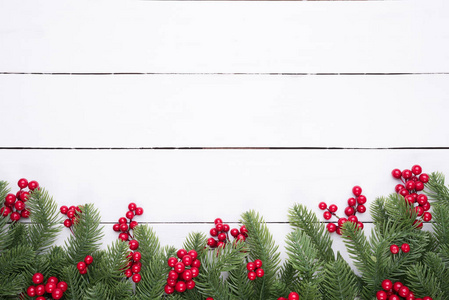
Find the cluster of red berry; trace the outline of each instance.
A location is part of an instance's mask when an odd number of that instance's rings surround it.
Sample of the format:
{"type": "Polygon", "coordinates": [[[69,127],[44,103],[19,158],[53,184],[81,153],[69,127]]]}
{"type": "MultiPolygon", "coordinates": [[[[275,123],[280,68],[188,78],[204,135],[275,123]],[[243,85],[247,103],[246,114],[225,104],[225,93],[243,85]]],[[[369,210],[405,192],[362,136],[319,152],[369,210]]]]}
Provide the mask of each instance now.
{"type": "Polygon", "coordinates": [[[93,257],[89,255],[87,255],[84,259],[84,261],[78,262],[77,266],[77,270],[78,268],[80,274],[85,274],[87,273],[87,269],[88,265],[90,265],[93,261],[93,257]]]}
{"type": "Polygon", "coordinates": [[[422,220],[415,220],[414,224],[418,223],[417,228],[421,229],[423,225],[421,221],[428,222],[432,219],[432,215],[429,211],[431,207],[430,202],[425,194],[417,194],[424,189],[425,183],[429,182],[429,177],[426,173],[422,173],[422,168],[418,165],[414,165],[410,170],[406,169],[401,172],[399,169],[395,169],[391,172],[393,177],[402,181],[402,184],[397,184],[395,188],[396,192],[404,197],[411,205],[418,204],[415,208],[418,217],[421,217],[422,220]]]}
{"type": "Polygon", "coordinates": [[[377,300],[400,300],[400,297],[405,298],[405,300],[432,300],[432,298],[428,296],[421,298],[415,298],[414,293],[407,287],[400,282],[397,282],[393,284],[391,280],[387,279],[382,281],[382,288],[385,290],[381,290],[376,293],[377,300]]]}
{"type": "Polygon", "coordinates": [[[127,264],[128,269],[126,269],[124,273],[127,278],[133,277],[132,278],[132,280],[137,283],[141,281],[141,277],[140,273],[142,264],[140,260],[141,260],[141,253],[137,251],[131,252],[133,251],[130,251],[127,257],[129,259],[128,266],[127,264]]]}
{"type": "Polygon", "coordinates": [[[355,197],[356,198],[352,197],[347,200],[348,205],[345,210],[345,213],[348,218],[342,217],[338,217],[336,214],[338,207],[334,204],[327,206],[326,202],[320,202],[318,207],[322,210],[326,210],[323,214],[324,219],[329,220],[334,216],[338,219],[337,225],[333,223],[327,223],[327,229],[330,233],[335,232],[340,235],[342,234],[341,228],[344,223],[349,221],[357,224],[358,228],[363,229],[364,227],[363,223],[358,220],[356,213],[362,213],[366,212],[365,204],[367,200],[365,196],[361,194],[363,190],[358,186],[354,186],[352,190],[355,197]]]}
{"type": "Polygon", "coordinates": [[[71,229],[72,230],[73,223],[74,224],[78,222],[78,217],[79,217],[78,213],[81,212],[81,207],[79,206],[72,206],[68,207],[64,205],[60,207],[60,212],[68,217],[64,222],[64,226],[71,229]]]}
{"type": "Polygon", "coordinates": [[[260,267],[262,267],[262,262],[260,259],[256,259],[254,262],[248,262],[247,265],[248,275],[247,275],[249,280],[254,280],[258,277],[263,277],[264,275],[264,270],[260,267]]]}
{"type": "Polygon", "coordinates": [[[403,243],[399,248],[399,246],[394,244],[390,246],[390,250],[392,254],[396,254],[399,253],[400,248],[401,249],[403,253],[407,253],[410,252],[410,245],[406,243],[403,243]]]}
{"type": "Polygon", "coordinates": [[[230,229],[230,226],[227,224],[223,224],[222,219],[218,218],[214,220],[215,227],[210,229],[210,234],[212,237],[207,240],[207,245],[212,248],[220,247],[224,247],[227,242],[230,241],[228,232],[234,237],[234,241],[244,241],[248,236],[248,231],[245,226],[246,225],[241,226],[240,230],[236,228],[230,229]],[[217,241],[215,238],[213,237],[217,237],[217,241]]]}
{"type": "Polygon", "coordinates": [[[4,205],[4,207],[0,208],[0,215],[7,217],[10,213],[10,219],[13,221],[19,221],[21,217],[24,218],[29,218],[30,212],[26,208],[25,202],[29,199],[30,193],[34,190],[39,188],[39,185],[37,181],[32,181],[28,182],[28,179],[23,178],[18,181],[18,185],[20,189],[15,195],[11,193],[6,195],[4,205]],[[23,190],[28,187],[28,191],[23,190]]]}
{"type": "Polygon", "coordinates": [[[295,292],[291,292],[288,296],[288,298],[280,297],[276,300],[299,300],[300,298],[299,299],[299,294],[295,292]]]}
{"type": "Polygon", "coordinates": [[[136,215],[142,215],[144,211],[143,208],[139,207],[134,203],[129,203],[128,208],[129,209],[126,213],[126,218],[124,217],[119,218],[118,223],[113,225],[113,230],[120,233],[118,238],[125,242],[128,242],[130,250],[132,250],[127,257],[129,260],[127,268],[124,273],[128,278],[132,277],[133,282],[137,283],[141,281],[141,277],[140,272],[142,264],[140,260],[141,260],[141,253],[136,251],[138,249],[139,245],[138,241],[134,239],[134,238],[131,232],[138,224],[138,221],[133,220],[136,215]]]}
{"type": "Polygon", "coordinates": [[[177,251],[177,257],[170,257],[168,260],[168,266],[172,267],[173,269],[169,271],[168,275],[167,282],[164,289],[167,294],[171,294],[176,291],[180,293],[184,292],[187,289],[192,289],[195,287],[195,283],[193,279],[199,275],[199,267],[202,265],[195,250],[191,250],[187,252],[184,248],[177,251]]]}
{"type": "Polygon", "coordinates": [[[32,285],[27,288],[27,296],[32,297],[38,296],[35,300],[44,300],[51,296],[44,297],[43,295],[46,293],[50,294],[53,299],[60,299],[63,297],[63,293],[67,290],[67,283],[63,281],[58,282],[57,278],[53,276],[48,278],[47,283],[43,285],[44,279],[43,274],[39,273],[35,273],[32,278],[33,283],[37,285],[37,286],[32,285]]]}

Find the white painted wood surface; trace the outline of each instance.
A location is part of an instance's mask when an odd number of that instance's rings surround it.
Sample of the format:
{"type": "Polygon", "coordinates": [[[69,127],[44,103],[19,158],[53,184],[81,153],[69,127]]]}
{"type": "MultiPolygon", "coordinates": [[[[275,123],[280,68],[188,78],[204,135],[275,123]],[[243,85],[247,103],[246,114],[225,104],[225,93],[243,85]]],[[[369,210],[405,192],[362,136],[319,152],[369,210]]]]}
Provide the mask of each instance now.
{"type": "Polygon", "coordinates": [[[5,112],[0,120],[0,126],[4,128],[10,124],[17,124],[18,117],[27,137],[14,130],[3,131],[0,146],[33,147],[428,147],[449,146],[449,79],[449,75],[345,76],[322,76],[218,75],[128,75],[114,76],[0,75],[0,110],[5,112]]]}
{"type": "Polygon", "coordinates": [[[12,72],[98,72],[241,73],[276,73],[291,72],[295,73],[390,72],[446,72],[449,66],[448,4],[443,1],[407,1],[281,2],[259,2],[255,1],[219,2],[110,1],[47,1],[5,0],[0,3],[1,52],[0,69],[12,72]]]}
{"type": "MultiPolygon", "coordinates": [[[[442,1],[302,2],[130,2],[102,1],[83,4],[66,1],[19,1],[0,1],[0,179],[14,183],[21,177],[37,180],[50,191],[60,206],[93,202],[100,209],[106,234],[104,246],[117,237],[110,224],[125,214],[128,202],[134,201],[146,210],[139,220],[154,226],[163,244],[180,245],[191,230],[207,232],[216,216],[236,225],[242,212],[255,208],[268,221],[278,244],[282,247],[288,230],[286,211],[297,201],[320,213],[316,205],[321,201],[338,204],[341,212],[354,184],[361,185],[369,201],[392,192],[395,184],[389,172],[396,167],[407,168],[418,162],[427,172],[441,171],[449,175],[449,123],[449,13],[448,4],[442,1]],[[247,147],[243,149],[213,150],[59,150],[50,148],[86,148],[192,147],[247,147]],[[11,74],[9,73],[110,73],[135,72],[164,74],[119,75],[47,75],[11,74]],[[370,150],[324,150],[329,147],[366,148],[370,150]],[[251,149],[251,147],[294,147],[288,150],[251,149]],[[384,150],[392,147],[405,147],[418,149],[384,150]],[[314,75],[309,73],[330,73],[334,75],[314,75]],[[323,147],[306,151],[303,147],[323,147]],[[391,73],[412,73],[408,75],[395,75],[391,73]],[[343,76],[336,73],[358,73],[343,76]]],[[[335,249],[345,252],[341,239],[336,237],[335,249]]],[[[370,229],[370,218],[367,212],[362,218],[370,229]]],[[[62,244],[66,231],[58,242],[62,244]]]]}

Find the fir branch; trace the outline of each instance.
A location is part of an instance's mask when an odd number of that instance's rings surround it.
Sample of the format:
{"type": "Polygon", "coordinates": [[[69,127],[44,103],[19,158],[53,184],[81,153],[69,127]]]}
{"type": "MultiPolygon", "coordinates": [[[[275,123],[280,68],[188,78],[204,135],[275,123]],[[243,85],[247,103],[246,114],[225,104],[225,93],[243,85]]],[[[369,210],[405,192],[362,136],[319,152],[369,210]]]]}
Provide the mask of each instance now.
{"type": "Polygon", "coordinates": [[[277,288],[278,294],[283,294],[287,295],[287,294],[292,291],[296,289],[293,287],[299,283],[298,270],[297,270],[293,267],[292,262],[287,259],[284,263],[280,270],[278,277],[278,286],[277,288]]]}
{"type": "Polygon", "coordinates": [[[62,226],[59,224],[61,220],[56,202],[49,196],[48,192],[43,189],[36,190],[31,193],[30,198],[27,202],[27,206],[30,211],[31,224],[29,226],[29,235],[30,243],[35,251],[39,253],[47,251],[49,247],[53,244],[57,237],[58,233],[62,230],[62,226]]]}
{"type": "Polygon", "coordinates": [[[87,204],[81,207],[81,212],[78,212],[77,221],[73,225],[73,235],[68,236],[70,237],[65,242],[65,249],[67,252],[71,264],[76,264],[84,259],[88,255],[90,255],[99,249],[103,235],[102,231],[103,227],[100,227],[100,216],[98,210],[91,204],[87,204]]]}
{"type": "Polygon", "coordinates": [[[26,283],[32,276],[32,272],[31,272],[35,257],[33,249],[27,245],[19,245],[3,252],[0,258],[0,296],[4,297],[9,296],[16,296],[26,289],[26,283]]]}
{"type": "Polygon", "coordinates": [[[434,172],[430,174],[428,183],[426,183],[426,193],[431,201],[433,201],[433,203],[439,203],[445,205],[449,205],[449,190],[447,186],[445,186],[445,177],[442,173],[436,172],[434,172]]]}
{"type": "Polygon", "coordinates": [[[442,291],[442,299],[449,299],[449,270],[443,261],[441,257],[440,257],[435,253],[430,252],[425,254],[424,261],[425,265],[433,272],[436,280],[438,281],[442,291]]]}
{"type": "Polygon", "coordinates": [[[194,233],[189,233],[189,234],[184,243],[183,246],[186,251],[193,250],[194,250],[199,254],[204,251],[205,247],[207,243],[207,238],[205,234],[200,232],[192,232],[194,233]]]}
{"type": "Polygon", "coordinates": [[[5,239],[5,243],[4,247],[8,249],[14,247],[16,247],[20,245],[28,245],[28,228],[22,223],[12,222],[9,227],[9,230],[5,239]]]}
{"type": "Polygon", "coordinates": [[[385,207],[385,202],[388,200],[384,197],[379,197],[375,199],[375,200],[371,205],[370,209],[371,215],[373,219],[373,223],[378,229],[380,234],[384,234],[383,229],[386,223],[392,220],[388,213],[385,207]]]}
{"type": "Polygon", "coordinates": [[[253,281],[255,294],[259,296],[260,299],[267,299],[275,296],[275,288],[276,274],[279,270],[280,258],[279,252],[277,252],[278,248],[262,217],[254,211],[249,211],[242,214],[242,218],[241,222],[245,225],[248,231],[248,237],[246,240],[249,250],[248,259],[252,261],[259,259],[263,262],[262,268],[265,272],[264,276],[253,281]]]}
{"type": "Polygon", "coordinates": [[[253,290],[251,285],[249,284],[249,280],[247,276],[248,272],[246,266],[243,262],[238,265],[235,269],[230,271],[227,280],[229,284],[230,290],[232,294],[232,299],[240,300],[244,300],[251,299],[253,294],[253,290]]]}
{"type": "Polygon", "coordinates": [[[319,284],[317,282],[309,281],[301,281],[296,289],[296,290],[300,296],[300,300],[318,300],[323,299],[322,295],[320,292],[319,284]]]}
{"type": "Polygon", "coordinates": [[[411,266],[408,270],[407,279],[408,277],[408,286],[414,293],[416,297],[422,297],[429,296],[433,298],[433,300],[441,300],[446,299],[441,288],[440,283],[433,272],[429,268],[429,267],[421,263],[418,263],[411,266]]]}
{"type": "Polygon", "coordinates": [[[63,268],[62,275],[62,280],[66,282],[68,286],[68,288],[64,295],[66,299],[75,300],[83,300],[87,290],[88,290],[89,286],[88,282],[84,276],[85,275],[80,274],[75,264],[71,264],[63,268]]]}
{"type": "MultiPolygon", "coordinates": [[[[9,216],[9,215],[5,217],[1,214],[0,215],[0,253],[4,250],[8,248],[10,244],[8,232],[10,226],[8,226],[9,216]]],[[[0,207],[4,207],[5,198],[7,194],[11,191],[7,188],[7,182],[5,181],[0,181],[0,207]]]]}
{"type": "Polygon", "coordinates": [[[341,256],[338,252],[336,261],[332,263],[327,263],[325,266],[323,287],[323,291],[325,295],[324,298],[331,300],[340,300],[355,299],[358,297],[359,289],[359,283],[357,277],[351,268],[345,260],[341,256]]]}
{"type": "Polygon", "coordinates": [[[56,247],[52,247],[48,253],[39,257],[42,257],[42,261],[39,267],[40,272],[44,275],[45,278],[52,276],[59,278],[61,278],[63,269],[68,263],[68,259],[67,255],[63,249],[63,248],[59,246],[54,246],[56,247]]]}
{"type": "MultiPolygon", "coordinates": [[[[433,207],[433,218],[432,222],[433,234],[438,242],[437,245],[437,250],[442,247],[449,244],[449,205],[434,204],[433,207]]],[[[449,257],[446,258],[449,260],[449,257]]]]}
{"type": "Polygon", "coordinates": [[[307,208],[301,204],[295,204],[289,211],[288,219],[290,223],[293,227],[302,229],[311,239],[321,258],[323,260],[327,262],[334,261],[335,257],[332,247],[332,241],[328,232],[324,224],[320,222],[316,216],[316,214],[311,211],[307,210],[307,208]]]}

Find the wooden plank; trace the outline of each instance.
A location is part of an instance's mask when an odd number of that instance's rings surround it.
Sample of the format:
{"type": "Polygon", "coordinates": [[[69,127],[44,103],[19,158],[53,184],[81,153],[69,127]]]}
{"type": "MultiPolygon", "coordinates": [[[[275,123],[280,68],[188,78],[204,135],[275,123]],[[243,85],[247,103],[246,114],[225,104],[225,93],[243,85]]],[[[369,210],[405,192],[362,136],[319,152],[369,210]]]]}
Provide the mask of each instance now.
{"type": "Polygon", "coordinates": [[[0,80],[0,111],[4,112],[0,119],[0,127],[4,128],[0,142],[0,147],[346,147],[449,147],[449,75],[407,76],[209,76],[200,75],[166,76],[161,75],[147,76],[33,76],[1,75],[0,80]]]}
{"type": "MultiPolygon", "coordinates": [[[[402,169],[409,168],[418,162],[426,172],[439,171],[449,175],[448,150],[413,150],[408,151],[388,150],[338,150],[334,151],[312,150],[253,150],[186,150],[182,151],[166,150],[64,150],[0,150],[0,179],[12,182],[15,190],[17,180],[22,177],[39,181],[41,185],[47,188],[59,205],[75,205],[92,202],[100,209],[103,222],[115,222],[125,214],[128,203],[133,202],[145,209],[144,215],[139,217],[138,221],[155,223],[212,222],[217,216],[228,222],[237,222],[243,212],[253,209],[261,213],[267,222],[286,222],[288,211],[295,203],[302,203],[315,212],[322,213],[317,207],[320,201],[337,204],[342,215],[347,199],[352,196],[351,190],[354,185],[361,185],[369,203],[379,196],[385,196],[394,191],[397,181],[392,178],[391,170],[397,167],[402,169]]],[[[360,220],[369,221],[370,215],[365,213],[360,220]]]]}
{"type": "Polygon", "coordinates": [[[99,1],[88,4],[70,1],[2,1],[0,12],[0,38],[2,42],[0,72],[147,72],[180,73],[321,73],[334,73],[353,72],[357,73],[424,72],[449,72],[449,11],[444,1],[377,1],[361,2],[353,1],[335,2],[331,1],[305,2],[301,1],[283,2],[192,2],[138,1],[124,4],[118,1],[99,1]]]}

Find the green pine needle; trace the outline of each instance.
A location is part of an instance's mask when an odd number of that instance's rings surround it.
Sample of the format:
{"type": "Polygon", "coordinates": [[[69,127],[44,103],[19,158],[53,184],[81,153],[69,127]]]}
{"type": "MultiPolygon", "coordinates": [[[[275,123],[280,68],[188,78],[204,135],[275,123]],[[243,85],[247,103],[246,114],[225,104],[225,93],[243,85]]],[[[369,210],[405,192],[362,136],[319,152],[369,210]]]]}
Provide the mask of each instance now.
{"type": "Polygon", "coordinates": [[[338,253],[336,261],[332,263],[328,263],[325,265],[324,278],[323,286],[324,288],[325,299],[334,300],[339,300],[356,299],[358,295],[359,291],[359,283],[357,277],[347,262],[341,257],[340,253],[338,253]]]}

